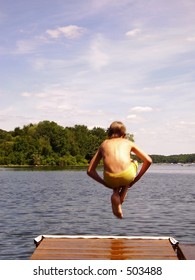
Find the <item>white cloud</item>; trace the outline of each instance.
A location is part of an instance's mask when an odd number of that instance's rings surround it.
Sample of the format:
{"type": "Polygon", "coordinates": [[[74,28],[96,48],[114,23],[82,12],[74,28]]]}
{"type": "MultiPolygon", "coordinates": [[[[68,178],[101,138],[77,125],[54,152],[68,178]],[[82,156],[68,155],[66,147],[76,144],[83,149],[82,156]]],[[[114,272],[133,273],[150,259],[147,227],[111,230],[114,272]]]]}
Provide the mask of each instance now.
{"type": "Polygon", "coordinates": [[[43,113],[56,115],[55,114],[78,109],[79,107],[82,103],[82,99],[81,95],[79,91],[75,89],[63,88],[62,86],[56,85],[50,85],[50,87],[44,87],[43,86],[42,91],[32,92],[25,92],[21,93],[21,97],[28,98],[29,102],[25,104],[29,107],[29,110],[35,110],[39,111],[39,114],[43,113]]]}
{"type": "Polygon", "coordinates": [[[31,53],[35,50],[37,45],[35,41],[31,40],[20,40],[16,42],[16,51],[18,54],[31,53]]]}
{"type": "Polygon", "coordinates": [[[134,37],[140,34],[141,33],[141,29],[137,28],[130,30],[128,32],[127,31],[125,35],[128,37],[134,37]]]}
{"type": "Polygon", "coordinates": [[[135,106],[137,107],[133,107],[131,110],[131,111],[138,112],[149,112],[153,111],[153,108],[146,106],[147,107],[139,106],[135,106]]]}
{"type": "MultiPolygon", "coordinates": [[[[65,72],[67,68],[67,72],[69,73],[74,69],[74,73],[78,70],[79,66],[86,62],[86,56],[82,55],[78,56],[75,55],[75,57],[68,57],[67,55],[66,59],[59,59],[47,58],[37,57],[30,60],[30,62],[34,70],[41,72],[44,70],[45,71],[47,71],[47,73],[52,72],[56,74],[58,69],[59,70],[62,75],[62,68],[65,72]],[[75,67],[76,68],[78,69],[75,70],[75,67]]],[[[63,74],[64,76],[64,71],[63,74]]]]}
{"type": "Polygon", "coordinates": [[[33,98],[44,98],[48,97],[48,93],[44,92],[36,92],[38,93],[32,92],[22,92],[20,95],[23,97],[28,98],[32,97],[33,98]]]}
{"type": "Polygon", "coordinates": [[[27,97],[27,98],[32,96],[32,93],[30,92],[22,92],[21,95],[23,97],[27,97]]]}
{"type": "MultiPolygon", "coordinates": [[[[31,38],[27,39],[23,39],[16,41],[16,48],[15,53],[18,54],[28,54],[33,53],[39,48],[49,43],[49,38],[56,39],[60,37],[64,37],[68,39],[77,39],[81,37],[86,31],[86,29],[75,25],[70,25],[68,26],[61,27],[54,29],[50,29],[46,31],[46,34],[50,36],[48,37],[44,35],[35,36],[31,38]]],[[[37,66],[41,68],[41,64],[37,66]]]]}
{"type": "Polygon", "coordinates": [[[187,125],[191,126],[195,126],[195,121],[187,121],[189,122],[184,121],[180,121],[179,124],[180,125],[182,125],[187,126],[187,125]]]}
{"type": "Polygon", "coordinates": [[[147,121],[146,119],[137,114],[131,114],[127,115],[124,119],[124,123],[128,126],[130,125],[130,129],[127,129],[133,133],[137,133],[136,132],[138,125],[139,127],[146,123],[147,121]]]}
{"type": "Polygon", "coordinates": [[[48,41],[44,36],[35,36],[35,37],[27,39],[21,40],[16,41],[16,48],[15,53],[18,54],[29,54],[34,52],[41,46],[49,42],[48,41]]]}
{"type": "Polygon", "coordinates": [[[56,39],[60,37],[64,37],[68,39],[76,39],[81,37],[86,31],[86,29],[82,27],[80,27],[76,25],[69,25],[67,26],[59,27],[55,29],[50,29],[45,32],[52,38],[56,39]]]}
{"type": "Polygon", "coordinates": [[[60,29],[54,29],[52,30],[50,29],[45,32],[50,36],[50,37],[55,39],[59,37],[61,33],[59,30],[60,29]]]}
{"type": "Polygon", "coordinates": [[[187,41],[191,42],[195,42],[195,36],[189,36],[188,38],[187,36],[187,41]]]}
{"type": "Polygon", "coordinates": [[[108,65],[110,60],[106,45],[106,43],[102,35],[100,34],[98,34],[92,41],[90,47],[88,55],[87,54],[88,58],[87,58],[92,68],[96,70],[102,70],[100,69],[108,65]]]}
{"type": "Polygon", "coordinates": [[[127,119],[136,119],[137,117],[137,115],[135,114],[131,114],[127,116],[127,119]]]}

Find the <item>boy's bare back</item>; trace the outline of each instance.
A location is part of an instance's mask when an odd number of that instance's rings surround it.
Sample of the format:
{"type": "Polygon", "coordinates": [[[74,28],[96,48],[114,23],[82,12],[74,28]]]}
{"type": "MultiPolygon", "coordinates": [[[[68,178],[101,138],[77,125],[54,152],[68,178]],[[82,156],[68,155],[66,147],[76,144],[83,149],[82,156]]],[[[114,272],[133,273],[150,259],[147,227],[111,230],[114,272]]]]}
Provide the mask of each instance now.
{"type": "Polygon", "coordinates": [[[127,139],[123,138],[112,138],[106,140],[101,144],[100,148],[100,152],[102,156],[104,165],[104,170],[113,173],[117,173],[127,169],[129,166],[131,162],[130,154],[132,149],[133,143],[127,139]]]}

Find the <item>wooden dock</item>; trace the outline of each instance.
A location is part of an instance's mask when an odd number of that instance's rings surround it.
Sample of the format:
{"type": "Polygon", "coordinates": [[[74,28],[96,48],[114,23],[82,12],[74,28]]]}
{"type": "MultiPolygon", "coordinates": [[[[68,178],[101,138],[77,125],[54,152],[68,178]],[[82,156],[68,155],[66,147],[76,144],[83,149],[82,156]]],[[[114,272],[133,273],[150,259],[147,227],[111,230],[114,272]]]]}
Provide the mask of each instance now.
{"type": "Polygon", "coordinates": [[[37,246],[31,257],[32,260],[103,260],[171,260],[186,259],[176,240],[172,238],[164,237],[139,237],[117,236],[40,236],[35,239],[36,246],[37,246]]]}

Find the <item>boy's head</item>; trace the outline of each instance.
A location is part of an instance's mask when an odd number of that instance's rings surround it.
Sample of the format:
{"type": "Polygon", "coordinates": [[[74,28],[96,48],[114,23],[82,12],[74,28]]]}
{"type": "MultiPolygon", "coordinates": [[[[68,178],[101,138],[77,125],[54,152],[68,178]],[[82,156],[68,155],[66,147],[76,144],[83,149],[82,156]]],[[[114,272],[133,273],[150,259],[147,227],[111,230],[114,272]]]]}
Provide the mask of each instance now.
{"type": "Polygon", "coordinates": [[[126,128],[122,122],[118,121],[113,121],[115,122],[111,123],[110,127],[108,129],[108,137],[111,138],[125,137],[126,133],[126,128]]]}

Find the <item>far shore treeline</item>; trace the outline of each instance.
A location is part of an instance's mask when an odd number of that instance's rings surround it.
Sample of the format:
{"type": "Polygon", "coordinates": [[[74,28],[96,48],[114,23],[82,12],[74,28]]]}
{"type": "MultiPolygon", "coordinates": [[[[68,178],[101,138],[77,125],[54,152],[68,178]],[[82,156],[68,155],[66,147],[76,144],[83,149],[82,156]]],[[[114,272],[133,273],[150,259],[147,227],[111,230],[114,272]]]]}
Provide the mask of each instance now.
{"type": "MultiPolygon", "coordinates": [[[[90,160],[103,140],[107,138],[107,131],[101,127],[96,127],[89,129],[84,125],[76,125],[73,127],[63,127],[52,121],[43,121],[36,124],[31,124],[23,126],[23,128],[17,127],[12,131],[7,132],[7,131],[0,129],[0,165],[3,166],[19,165],[50,166],[80,166],[87,165],[90,160]]],[[[181,154],[179,155],[172,155],[168,156],[158,155],[150,155],[152,158],[154,163],[195,163],[195,154],[181,154]]],[[[134,142],[133,134],[129,134],[126,136],[134,142]]]]}

